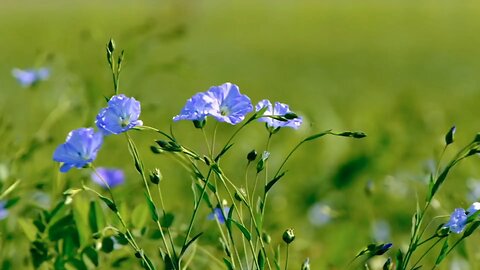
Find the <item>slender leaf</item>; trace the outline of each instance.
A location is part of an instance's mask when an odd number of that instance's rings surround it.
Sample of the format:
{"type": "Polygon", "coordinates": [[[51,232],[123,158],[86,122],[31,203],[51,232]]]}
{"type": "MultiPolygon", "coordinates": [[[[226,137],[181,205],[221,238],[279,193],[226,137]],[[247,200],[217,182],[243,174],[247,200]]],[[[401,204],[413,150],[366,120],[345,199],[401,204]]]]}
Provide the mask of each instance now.
{"type": "Polygon", "coordinates": [[[202,232],[201,232],[195,236],[183,246],[181,251],[180,253],[180,257],[184,254],[191,244],[192,244],[204,233],[202,232]]]}
{"type": "Polygon", "coordinates": [[[436,261],[435,265],[439,265],[446,256],[449,248],[448,239],[449,238],[445,238],[445,240],[439,255],[436,260],[436,261]]]}
{"type": "Polygon", "coordinates": [[[248,230],[247,228],[246,228],[241,224],[235,220],[231,219],[231,220],[240,230],[244,236],[248,241],[251,241],[251,234],[248,230]]]}
{"type": "Polygon", "coordinates": [[[228,259],[224,258],[223,259],[223,260],[225,264],[226,265],[228,270],[232,270],[234,269],[232,264],[228,259]]]}
{"type": "Polygon", "coordinates": [[[150,197],[149,197],[147,193],[145,193],[145,197],[147,200],[148,207],[150,210],[150,214],[154,222],[155,220],[155,222],[159,221],[158,217],[157,208],[150,197]]]}
{"type": "Polygon", "coordinates": [[[280,174],[270,181],[269,181],[265,187],[265,193],[268,193],[269,190],[284,176],[286,172],[283,172],[280,174]]]}

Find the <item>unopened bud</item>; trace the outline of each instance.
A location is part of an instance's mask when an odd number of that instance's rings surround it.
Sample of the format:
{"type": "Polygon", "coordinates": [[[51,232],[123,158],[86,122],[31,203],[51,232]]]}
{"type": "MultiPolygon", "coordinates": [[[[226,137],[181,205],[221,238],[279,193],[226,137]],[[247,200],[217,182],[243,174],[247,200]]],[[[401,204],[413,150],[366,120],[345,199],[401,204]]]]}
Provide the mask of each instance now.
{"type": "Polygon", "coordinates": [[[234,197],[237,201],[241,202],[245,201],[246,193],[244,189],[242,188],[239,189],[235,192],[234,197]]]}
{"type": "Polygon", "coordinates": [[[247,155],[247,160],[250,162],[254,161],[257,158],[258,154],[255,150],[250,151],[247,155]]]}
{"type": "Polygon", "coordinates": [[[308,257],[303,263],[301,269],[302,270],[310,270],[310,266],[309,259],[308,257]]]}
{"type": "Polygon", "coordinates": [[[111,52],[109,53],[113,53],[115,49],[115,44],[113,40],[114,39],[110,39],[107,45],[107,49],[111,52]]]}
{"type": "Polygon", "coordinates": [[[289,244],[294,241],[295,237],[294,232],[294,230],[290,228],[288,229],[283,233],[282,237],[283,241],[287,244],[289,244]]]}
{"type": "Polygon", "coordinates": [[[454,126],[452,127],[451,127],[449,131],[447,133],[445,137],[445,141],[446,145],[448,145],[454,142],[454,133],[455,135],[456,127],[454,126]]]}
{"type": "Polygon", "coordinates": [[[206,124],[206,119],[202,119],[204,120],[199,121],[201,120],[193,120],[193,125],[194,123],[195,128],[200,129],[202,129],[206,124]]]}
{"type": "Polygon", "coordinates": [[[152,183],[158,185],[162,178],[162,175],[159,169],[157,168],[154,169],[154,170],[150,172],[149,176],[152,183]]]}
{"type": "Polygon", "coordinates": [[[271,240],[271,239],[270,235],[265,232],[263,232],[262,235],[262,239],[265,244],[270,244],[271,240]]]}

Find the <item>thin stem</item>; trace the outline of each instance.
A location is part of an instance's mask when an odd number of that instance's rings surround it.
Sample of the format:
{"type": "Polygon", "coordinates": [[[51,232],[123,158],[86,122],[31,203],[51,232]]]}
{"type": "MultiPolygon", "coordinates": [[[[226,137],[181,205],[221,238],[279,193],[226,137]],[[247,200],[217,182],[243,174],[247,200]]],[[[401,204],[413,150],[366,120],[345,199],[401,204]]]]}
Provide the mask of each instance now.
{"type": "Polygon", "coordinates": [[[434,244],[427,249],[419,258],[414,264],[412,267],[412,269],[416,269],[415,268],[426,255],[429,251],[430,252],[433,248],[434,247],[444,238],[439,238],[438,240],[434,242],[434,244]]]}
{"type": "Polygon", "coordinates": [[[289,254],[289,244],[287,244],[286,251],[285,267],[285,270],[288,270],[288,266],[289,254]]]}
{"type": "Polygon", "coordinates": [[[202,133],[206,144],[207,148],[210,158],[213,156],[212,148],[210,146],[206,133],[204,128],[201,128],[202,133]]]}

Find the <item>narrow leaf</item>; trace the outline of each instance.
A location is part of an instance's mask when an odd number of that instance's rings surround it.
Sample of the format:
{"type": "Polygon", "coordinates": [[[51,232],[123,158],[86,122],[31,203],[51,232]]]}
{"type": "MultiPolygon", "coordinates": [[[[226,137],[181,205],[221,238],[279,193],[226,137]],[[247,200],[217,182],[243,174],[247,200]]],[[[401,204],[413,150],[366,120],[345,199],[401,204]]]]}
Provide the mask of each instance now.
{"type": "Polygon", "coordinates": [[[447,254],[449,247],[448,242],[448,238],[445,238],[445,240],[439,255],[437,258],[435,265],[439,265],[443,259],[444,259],[447,254]]]}
{"type": "Polygon", "coordinates": [[[224,258],[223,257],[223,261],[227,267],[228,270],[232,270],[234,269],[232,264],[228,259],[224,258]]]}
{"type": "Polygon", "coordinates": [[[149,207],[151,216],[153,221],[155,222],[159,221],[159,219],[156,207],[152,200],[151,199],[148,195],[149,194],[145,193],[145,197],[147,201],[147,203],[149,207]]]}
{"type": "Polygon", "coordinates": [[[180,257],[184,254],[191,244],[192,244],[204,233],[202,232],[201,232],[195,236],[189,241],[186,243],[184,247],[182,247],[182,249],[180,253],[180,257]]]}
{"type": "Polygon", "coordinates": [[[232,219],[231,221],[238,227],[244,236],[248,241],[251,241],[251,234],[248,230],[248,229],[243,226],[243,225],[236,221],[232,219]]]}
{"type": "Polygon", "coordinates": [[[270,181],[269,181],[265,187],[265,194],[268,193],[269,190],[284,176],[286,172],[283,172],[280,174],[270,181]]]}

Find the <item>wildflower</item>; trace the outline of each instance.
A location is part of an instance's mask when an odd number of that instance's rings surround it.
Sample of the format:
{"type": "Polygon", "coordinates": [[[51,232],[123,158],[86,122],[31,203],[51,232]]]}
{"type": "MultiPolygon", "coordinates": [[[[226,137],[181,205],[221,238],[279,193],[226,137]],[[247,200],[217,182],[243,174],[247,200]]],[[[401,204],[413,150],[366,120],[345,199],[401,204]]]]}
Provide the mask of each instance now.
{"type": "Polygon", "coordinates": [[[0,201],[0,220],[1,220],[5,219],[8,215],[9,213],[7,209],[6,208],[6,201],[0,201]]]}
{"type": "Polygon", "coordinates": [[[222,208],[218,207],[214,208],[213,212],[209,214],[207,218],[210,220],[214,220],[216,217],[221,224],[225,223],[226,219],[227,219],[225,215],[229,215],[228,214],[230,210],[230,207],[223,207],[223,211],[222,212],[222,208]]]}
{"type": "Polygon", "coordinates": [[[98,128],[106,135],[115,134],[119,134],[128,131],[134,127],[143,125],[142,121],[138,119],[140,115],[141,107],[139,102],[133,98],[129,98],[122,94],[120,94],[112,97],[109,101],[107,107],[102,109],[97,116],[95,122],[98,128]]]}
{"type": "Polygon", "coordinates": [[[15,67],[12,71],[13,76],[18,82],[22,87],[30,87],[36,84],[40,81],[42,81],[47,80],[50,74],[50,70],[46,68],[32,69],[28,69],[24,70],[16,68],[15,67]]]}
{"type": "Polygon", "coordinates": [[[240,123],[245,117],[245,115],[253,110],[253,107],[251,103],[250,98],[245,95],[241,94],[237,85],[230,83],[224,83],[223,85],[211,87],[206,93],[212,98],[212,109],[209,113],[209,115],[213,116],[216,120],[222,122],[226,122],[233,125],[240,123]]]}
{"type": "Polygon", "coordinates": [[[209,114],[212,109],[212,104],[213,102],[210,96],[205,93],[196,93],[192,98],[188,99],[186,104],[178,116],[173,117],[173,121],[186,120],[199,121],[203,121],[209,114]]]}
{"type": "Polygon", "coordinates": [[[92,180],[96,183],[105,188],[108,187],[104,184],[106,183],[111,188],[115,187],[115,186],[123,184],[125,180],[125,176],[123,171],[119,169],[112,169],[100,167],[96,169],[96,172],[93,172],[91,175],[92,180]]]}
{"type": "Polygon", "coordinates": [[[63,162],[60,171],[64,173],[74,167],[79,168],[83,168],[89,164],[95,159],[103,141],[103,137],[101,133],[97,132],[94,132],[93,128],[80,128],[70,132],[67,137],[65,142],[57,147],[53,155],[53,160],[59,162],[63,162]]]}
{"type": "Polygon", "coordinates": [[[287,104],[282,104],[284,103],[276,102],[272,107],[272,103],[266,99],[259,102],[255,108],[257,112],[266,107],[267,108],[264,115],[268,117],[262,117],[257,120],[261,122],[266,122],[267,126],[274,129],[284,127],[290,127],[296,129],[298,129],[302,123],[302,117],[293,117],[293,119],[290,119],[291,117],[284,119],[286,121],[277,120],[267,116],[289,116],[292,112],[287,104]]]}
{"type": "Polygon", "coordinates": [[[450,220],[443,226],[449,229],[450,231],[458,234],[462,232],[464,229],[466,225],[467,221],[467,214],[466,214],[464,209],[460,208],[456,208],[452,214],[451,213],[450,220]]]}

